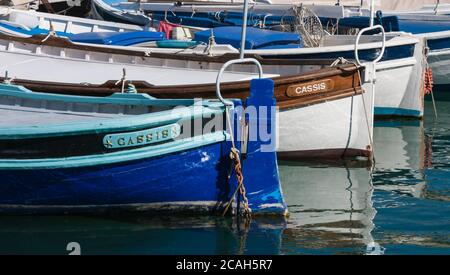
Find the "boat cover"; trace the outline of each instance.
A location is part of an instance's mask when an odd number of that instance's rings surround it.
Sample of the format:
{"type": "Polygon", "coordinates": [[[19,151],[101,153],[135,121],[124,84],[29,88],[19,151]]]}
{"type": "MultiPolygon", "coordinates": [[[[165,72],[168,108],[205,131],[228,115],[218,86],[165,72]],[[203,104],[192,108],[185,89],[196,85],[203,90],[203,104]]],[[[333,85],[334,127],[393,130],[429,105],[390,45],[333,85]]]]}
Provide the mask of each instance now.
{"type": "Polygon", "coordinates": [[[152,41],[159,41],[165,39],[165,35],[163,32],[141,31],[135,31],[131,32],[92,32],[70,35],[70,40],[74,42],[87,43],[99,44],[106,45],[129,46],[141,43],[152,41]]]}
{"type": "MultiPolygon", "coordinates": [[[[0,32],[3,33],[15,35],[25,35],[29,36],[38,35],[46,35],[50,32],[49,31],[48,29],[43,29],[38,27],[32,28],[28,28],[27,26],[19,24],[13,22],[9,22],[4,20],[0,20],[0,32]]],[[[66,37],[70,34],[63,32],[56,32],[57,35],[62,37],[66,37]]]]}
{"type": "MultiPolygon", "coordinates": [[[[268,47],[274,47],[281,48],[286,45],[301,45],[301,38],[298,34],[274,31],[248,27],[247,30],[247,35],[245,43],[245,49],[262,49],[268,47]]],[[[227,26],[225,27],[218,27],[212,29],[215,41],[218,44],[229,44],[236,48],[240,48],[241,38],[241,27],[235,26],[227,26]]],[[[207,43],[211,35],[211,30],[206,30],[195,33],[195,41],[207,43]]]]}
{"type": "MultiPolygon", "coordinates": [[[[401,31],[415,34],[419,34],[435,32],[446,31],[450,30],[450,21],[441,21],[421,20],[420,18],[416,20],[412,19],[403,19],[396,16],[385,16],[375,18],[375,24],[381,24],[387,32],[394,32],[401,31]]],[[[350,17],[341,19],[340,19],[339,23],[340,27],[357,28],[368,27],[370,23],[370,17],[350,17]]]]}

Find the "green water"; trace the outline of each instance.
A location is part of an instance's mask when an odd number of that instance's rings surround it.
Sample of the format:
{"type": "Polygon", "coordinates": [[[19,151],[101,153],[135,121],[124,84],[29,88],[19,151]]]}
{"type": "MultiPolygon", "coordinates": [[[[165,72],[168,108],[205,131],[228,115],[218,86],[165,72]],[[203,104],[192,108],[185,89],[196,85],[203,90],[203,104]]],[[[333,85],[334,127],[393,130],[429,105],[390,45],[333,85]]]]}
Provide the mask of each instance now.
{"type": "Polygon", "coordinates": [[[372,178],[369,169],[325,166],[308,166],[292,163],[281,163],[280,172],[284,192],[291,215],[287,220],[254,220],[247,229],[233,219],[212,218],[148,217],[121,217],[105,218],[81,217],[0,217],[0,254],[68,254],[66,247],[69,242],[79,242],[82,254],[369,254],[450,254],[450,102],[438,102],[439,120],[434,122],[431,103],[427,102],[426,122],[407,121],[379,123],[374,132],[376,165],[372,178]]]}

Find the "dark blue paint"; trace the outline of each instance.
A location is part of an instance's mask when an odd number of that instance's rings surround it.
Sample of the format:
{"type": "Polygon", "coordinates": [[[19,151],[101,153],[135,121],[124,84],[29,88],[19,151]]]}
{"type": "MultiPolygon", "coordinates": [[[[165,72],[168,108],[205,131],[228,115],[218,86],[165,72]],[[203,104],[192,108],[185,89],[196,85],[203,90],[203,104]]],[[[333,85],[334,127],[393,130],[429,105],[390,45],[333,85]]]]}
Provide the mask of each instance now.
{"type": "Polygon", "coordinates": [[[392,116],[411,117],[420,117],[421,113],[420,111],[407,109],[401,108],[397,108],[379,107],[375,107],[374,114],[376,116],[392,116]]]}
{"type": "Polygon", "coordinates": [[[427,44],[431,51],[441,50],[450,48],[450,37],[446,37],[448,38],[431,39],[427,39],[427,44]]]}
{"type": "Polygon", "coordinates": [[[129,46],[141,43],[147,42],[165,40],[165,34],[161,32],[143,31],[133,31],[131,32],[92,32],[68,35],[71,41],[75,42],[108,45],[129,46]]]}
{"type": "MultiPolygon", "coordinates": [[[[229,140],[194,149],[157,157],[107,165],[83,166],[72,168],[44,169],[0,169],[0,204],[4,212],[30,212],[25,208],[9,208],[14,205],[35,206],[62,206],[51,209],[39,209],[34,212],[55,212],[59,213],[63,210],[70,212],[95,212],[100,208],[108,207],[115,208],[132,204],[187,202],[174,211],[183,210],[183,206],[189,206],[193,203],[209,202],[224,203],[228,202],[236,189],[237,183],[234,173],[229,183],[226,178],[231,165],[229,157],[231,145],[229,140]],[[90,206],[80,210],[75,206],[90,206]]],[[[260,147],[267,142],[259,137],[249,142],[248,153],[243,162],[246,189],[251,209],[255,213],[284,214],[286,207],[281,193],[275,151],[263,152],[260,147]]],[[[277,106],[273,98],[274,84],[270,79],[251,80],[251,94],[246,103],[247,107],[263,108],[277,106]]],[[[251,127],[262,127],[270,129],[275,114],[270,112],[266,114],[260,113],[249,122],[251,127]]],[[[232,114],[235,119],[234,125],[240,125],[240,116],[232,114]]],[[[236,141],[239,133],[234,131],[236,141]]],[[[240,142],[236,142],[236,146],[240,148],[240,142]]],[[[236,100],[234,104],[239,105],[240,101],[236,100]]],[[[204,211],[201,206],[198,211],[204,211]]]]}
{"type": "MultiPolygon", "coordinates": [[[[341,57],[348,59],[355,59],[354,51],[352,49],[351,51],[337,52],[325,52],[310,54],[311,53],[306,54],[280,55],[270,55],[271,58],[292,59],[335,59],[341,57]]],[[[396,60],[397,59],[408,58],[414,56],[415,45],[405,45],[403,46],[387,47],[383,56],[382,61],[396,60]]],[[[359,55],[361,60],[373,60],[379,56],[380,49],[370,49],[368,50],[360,50],[359,55]]],[[[265,56],[262,52],[261,56],[265,56]]]]}
{"type": "MultiPolygon", "coordinates": [[[[245,45],[245,49],[258,49],[273,46],[278,46],[281,48],[286,45],[292,44],[296,44],[298,48],[301,43],[301,39],[298,34],[275,31],[249,27],[247,29],[245,45]]],[[[229,44],[236,48],[240,48],[241,44],[241,38],[242,28],[238,26],[231,26],[227,27],[219,27],[207,30],[196,32],[194,40],[206,43],[208,43],[212,32],[216,43],[221,44],[229,44]]]]}
{"type": "Polygon", "coordinates": [[[225,182],[227,169],[229,165],[228,154],[230,148],[229,143],[219,143],[189,151],[162,157],[104,166],[49,170],[6,170],[0,171],[0,176],[2,180],[0,196],[0,204],[7,205],[21,204],[26,205],[65,205],[69,206],[86,205],[106,205],[143,203],[190,201],[225,201],[229,198],[230,188],[225,182]],[[207,162],[200,161],[206,156],[211,159],[207,162]]]}

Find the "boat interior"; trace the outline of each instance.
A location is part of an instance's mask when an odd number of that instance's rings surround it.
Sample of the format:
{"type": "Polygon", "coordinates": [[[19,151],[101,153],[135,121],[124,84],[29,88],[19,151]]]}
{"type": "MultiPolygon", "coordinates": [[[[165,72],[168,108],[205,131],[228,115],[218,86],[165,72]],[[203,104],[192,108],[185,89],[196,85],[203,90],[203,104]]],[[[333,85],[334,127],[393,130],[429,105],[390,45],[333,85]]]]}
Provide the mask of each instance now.
{"type": "MultiPolygon", "coordinates": [[[[9,127],[58,124],[76,122],[87,122],[102,119],[114,119],[128,116],[148,114],[172,110],[175,107],[184,106],[186,107],[194,104],[194,100],[158,100],[144,94],[115,94],[109,97],[102,98],[97,97],[62,96],[43,93],[36,93],[19,86],[0,84],[0,127],[9,127]]],[[[211,106],[216,103],[209,102],[211,106]]],[[[203,104],[208,104],[207,100],[203,104]]]]}

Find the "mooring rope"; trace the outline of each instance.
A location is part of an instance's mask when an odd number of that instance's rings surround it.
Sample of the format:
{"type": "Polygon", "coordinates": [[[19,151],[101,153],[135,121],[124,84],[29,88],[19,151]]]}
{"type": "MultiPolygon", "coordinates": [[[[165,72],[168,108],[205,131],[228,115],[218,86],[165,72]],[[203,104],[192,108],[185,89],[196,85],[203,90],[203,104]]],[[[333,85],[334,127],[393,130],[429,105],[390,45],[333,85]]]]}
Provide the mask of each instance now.
{"type": "MultiPolygon", "coordinates": [[[[372,156],[371,161],[374,165],[375,163],[375,153],[374,142],[372,133],[369,121],[369,119],[366,106],[365,93],[362,93],[362,97],[363,105],[365,116],[365,120],[368,132],[369,140],[372,152],[372,156]]],[[[352,64],[358,67],[358,66],[355,62],[351,62],[346,59],[342,57],[338,57],[330,66],[331,67],[336,67],[340,65],[348,64],[352,64]]],[[[363,85],[362,80],[361,73],[358,69],[358,73],[360,85],[362,87],[363,85]]],[[[375,97],[375,92],[374,94],[373,86],[372,84],[371,87],[373,94],[372,96],[375,97]]],[[[371,83],[373,84],[372,81],[371,79],[371,83]]],[[[374,70],[375,72],[375,67],[374,70]]]]}
{"type": "Polygon", "coordinates": [[[430,48],[429,50],[428,46],[425,50],[425,59],[424,57],[425,66],[423,84],[424,96],[430,94],[432,98],[432,102],[435,116],[436,119],[438,119],[438,116],[436,104],[434,96],[434,87],[433,71],[428,62],[428,56],[430,48]]]}
{"type": "Polygon", "coordinates": [[[249,206],[248,199],[246,195],[246,190],[244,184],[244,178],[242,170],[242,165],[240,155],[240,151],[236,148],[233,131],[233,126],[231,123],[230,112],[229,110],[230,106],[226,106],[226,116],[229,129],[232,146],[230,153],[230,158],[233,162],[234,169],[238,183],[238,186],[230,200],[227,204],[222,215],[225,216],[236,197],[238,195],[242,196],[243,200],[243,207],[242,216],[247,219],[251,219],[251,210],[249,206]]]}

